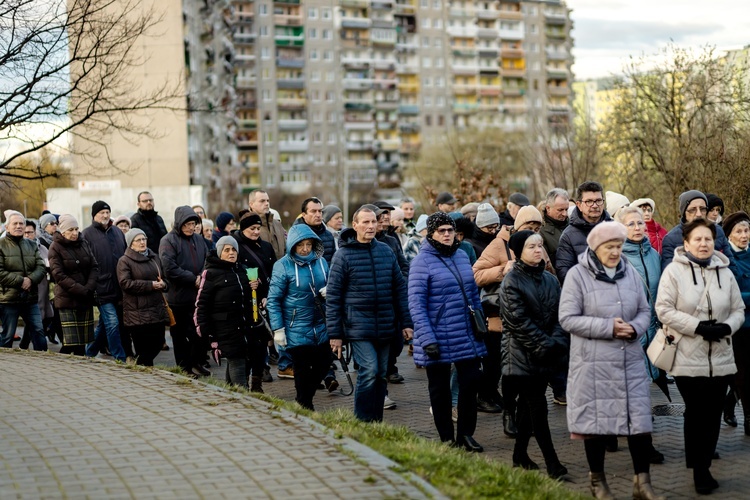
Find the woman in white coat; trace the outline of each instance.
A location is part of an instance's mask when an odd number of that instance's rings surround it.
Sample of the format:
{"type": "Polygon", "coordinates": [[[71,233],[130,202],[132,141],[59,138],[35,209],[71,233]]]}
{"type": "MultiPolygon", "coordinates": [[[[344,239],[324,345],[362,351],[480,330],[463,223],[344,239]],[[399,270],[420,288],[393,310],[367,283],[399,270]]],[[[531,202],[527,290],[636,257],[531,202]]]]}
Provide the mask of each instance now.
{"type": "Polygon", "coordinates": [[[720,429],[724,399],[730,378],[736,371],[730,336],[743,325],[745,307],[739,287],[729,267],[729,258],[714,250],[716,227],[711,221],[697,219],[683,226],[683,247],[677,247],[674,258],[662,274],[656,305],[656,312],[668,335],[674,336],[678,346],[673,367],[670,371],[685,402],[684,429],[686,466],[693,469],[694,485],[698,493],[707,494],[720,486],[709,472],[720,429]]]}

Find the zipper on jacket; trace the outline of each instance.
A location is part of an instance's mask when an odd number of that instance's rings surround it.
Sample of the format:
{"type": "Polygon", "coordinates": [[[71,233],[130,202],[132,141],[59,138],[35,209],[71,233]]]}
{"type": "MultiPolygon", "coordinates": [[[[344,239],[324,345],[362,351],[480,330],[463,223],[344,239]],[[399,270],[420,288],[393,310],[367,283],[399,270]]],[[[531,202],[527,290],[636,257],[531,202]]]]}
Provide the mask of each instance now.
{"type": "MultiPolygon", "coordinates": [[[[708,357],[709,373],[709,377],[713,377],[712,354],[712,342],[708,340],[708,357]]],[[[709,316],[709,320],[713,319],[712,316],[712,307],[710,295],[706,290],[706,296],[709,316]]],[[[707,287],[707,282],[705,274],[705,268],[701,266],[701,275],[704,283],[704,287],[707,287]]]]}
{"type": "Polygon", "coordinates": [[[296,309],[297,308],[293,309],[292,318],[291,318],[289,327],[291,328],[293,326],[295,319],[296,313],[296,309]]]}

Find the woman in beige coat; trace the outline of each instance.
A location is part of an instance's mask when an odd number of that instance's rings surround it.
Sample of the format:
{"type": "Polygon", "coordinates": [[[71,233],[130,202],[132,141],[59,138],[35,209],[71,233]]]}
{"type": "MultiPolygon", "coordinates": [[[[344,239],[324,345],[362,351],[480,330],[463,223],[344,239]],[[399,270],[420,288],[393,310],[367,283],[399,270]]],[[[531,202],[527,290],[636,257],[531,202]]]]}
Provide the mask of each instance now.
{"type": "Polygon", "coordinates": [[[738,285],[729,267],[729,258],[714,250],[716,227],[711,221],[697,219],[683,226],[683,246],[676,249],[674,259],[665,269],[661,277],[656,304],[656,312],[668,335],[673,335],[678,344],[674,365],[670,371],[685,402],[684,428],[686,465],[693,469],[694,485],[698,493],[707,494],[719,486],[709,471],[719,434],[724,399],[730,378],[736,371],[730,336],[743,325],[745,308],[738,285]]]}

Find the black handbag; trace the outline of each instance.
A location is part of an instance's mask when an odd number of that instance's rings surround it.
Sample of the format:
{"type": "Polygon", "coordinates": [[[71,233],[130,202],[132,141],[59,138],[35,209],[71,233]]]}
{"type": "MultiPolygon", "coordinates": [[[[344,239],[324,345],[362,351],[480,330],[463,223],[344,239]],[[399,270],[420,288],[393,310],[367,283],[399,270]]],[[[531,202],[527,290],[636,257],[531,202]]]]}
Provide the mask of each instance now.
{"type": "Polygon", "coordinates": [[[460,273],[455,272],[442,257],[439,257],[441,261],[456,278],[460,286],[466,306],[469,312],[472,327],[475,339],[479,341],[484,341],[488,333],[487,319],[482,309],[474,309],[468,299],[460,273]]]}

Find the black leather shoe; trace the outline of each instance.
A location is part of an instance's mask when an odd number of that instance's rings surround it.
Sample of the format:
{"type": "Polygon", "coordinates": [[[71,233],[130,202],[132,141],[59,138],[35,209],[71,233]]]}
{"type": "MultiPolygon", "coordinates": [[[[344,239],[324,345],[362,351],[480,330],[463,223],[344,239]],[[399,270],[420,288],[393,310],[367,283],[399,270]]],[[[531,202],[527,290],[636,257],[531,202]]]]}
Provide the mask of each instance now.
{"type": "Polygon", "coordinates": [[[492,402],[477,398],[477,411],[487,413],[498,413],[502,412],[503,408],[499,405],[493,402],[492,402]]]}
{"type": "Polygon", "coordinates": [[[736,427],[738,426],[738,422],[735,415],[734,414],[724,413],[723,418],[724,422],[728,425],[732,427],[736,427]]]}
{"type": "Polygon", "coordinates": [[[534,462],[527,456],[523,457],[514,457],[512,463],[514,468],[521,468],[525,470],[538,470],[539,468],[538,464],[534,462]]]}
{"type": "Polygon", "coordinates": [[[664,455],[657,451],[652,445],[649,455],[649,463],[652,464],[663,464],[664,462],[664,455]]]}
{"type": "Polygon", "coordinates": [[[518,433],[515,421],[515,417],[512,413],[508,411],[503,411],[503,429],[504,433],[507,437],[515,439],[518,433]]]}
{"type": "Polygon", "coordinates": [[[547,465],[547,470],[548,476],[554,479],[558,479],[568,474],[568,469],[558,461],[558,462],[547,465]]]}
{"type": "Polygon", "coordinates": [[[708,469],[693,469],[694,485],[697,493],[702,494],[710,494],[711,492],[719,487],[719,483],[715,480],[708,469]]]}
{"type": "Polygon", "coordinates": [[[478,443],[474,439],[472,436],[460,436],[456,441],[458,445],[463,447],[466,451],[474,453],[480,453],[484,451],[483,447],[478,443]]]}

